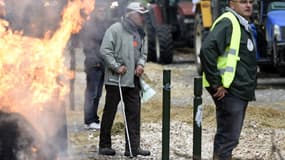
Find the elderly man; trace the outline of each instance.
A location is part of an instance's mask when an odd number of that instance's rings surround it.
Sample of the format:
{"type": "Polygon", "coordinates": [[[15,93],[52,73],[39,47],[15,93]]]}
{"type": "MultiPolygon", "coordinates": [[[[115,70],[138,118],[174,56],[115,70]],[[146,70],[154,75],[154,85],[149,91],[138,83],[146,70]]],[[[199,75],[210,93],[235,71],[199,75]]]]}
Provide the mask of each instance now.
{"type": "Polygon", "coordinates": [[[142,155],[146,156],[151,154],[149,151],[140,149],[140,118],[141,114],[140,89],[141,89],[140,82],[140,78],[144,71],[144,67],[147,57],[144,42],[144,33],[143,29],[144,21],[144,14],[148,12],[145,7],[144,8],[140,2],[132,2],[127,5],[125,16],[121,19],[123,20],[114,24],[109,27],[106,32],[100,50],[106,63],[105,74],[106,101],[102,116],[100,136],[99,149],[99,154],[104,155],[115,155],[115,150],[111,148],[111,130],[118,105],[120,101],[120,97],[119,82],[121,87],[123,99],[125,104],[125,111],[130,141],[130,147],[128,141],[126,137],[125,156],[129,156],[133,153],[133,156],[142,155]],[[129,148],[131,148],[131,153],[129,149],[129,148]]]}
{"type": "Polygon", "coordinates": [[[255,55],[256,55],[256,48],[253,36],[250,30],[249,24],[249,20],[252,13],[253,5],[253,0],[229,0],[229,8],[226,8],[226,12],[221,15],[214,23],[208,35],[203,43],[200,56],[204,73],[203,78],[203,83],[211,95],[216,105],[216,112],[217,130],[214,141],[214,159],[219,160],[228,160],[232,158],[232,150],[238,145],[247,106],[249,101],[255,100],[256,77],[257,67],[255,55]]]}

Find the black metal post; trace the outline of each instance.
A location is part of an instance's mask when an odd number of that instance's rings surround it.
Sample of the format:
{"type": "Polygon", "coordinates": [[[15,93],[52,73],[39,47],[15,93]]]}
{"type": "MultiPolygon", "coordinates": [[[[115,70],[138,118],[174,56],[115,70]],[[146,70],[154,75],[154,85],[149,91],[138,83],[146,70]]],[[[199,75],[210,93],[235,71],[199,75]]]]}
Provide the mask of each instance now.
{"type": "Polygon", "coordinates": [[[194,78],[194,103],[193,120],[193,160],[201,160],[201,136],[202,126],[201,121],[198,125],[199,122],[196,121],[196,116],[199,110],[199,106],[203,105],[202,104],[202,77],[199,76],[194,78]]]}
{"type": "Polygon", "coordinates": [[[162,160],[169,160],[169,148],[170,130],[170,108],[171,84],[171,71],[169,70],[163,70],[163,109],[162,130],[162,160]]]}

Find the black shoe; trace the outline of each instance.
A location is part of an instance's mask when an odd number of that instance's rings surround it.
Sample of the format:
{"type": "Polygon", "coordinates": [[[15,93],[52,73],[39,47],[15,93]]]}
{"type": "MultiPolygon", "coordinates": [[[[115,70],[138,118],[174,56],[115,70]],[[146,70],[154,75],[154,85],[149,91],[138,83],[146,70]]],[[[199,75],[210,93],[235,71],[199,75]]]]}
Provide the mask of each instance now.
{"type": "MultiPolygon", "coordinates": [[[[124,156],[130,157],[131,156],[129,151],[125,151],[124,156]]],[[[135,157],[137,156],[137,153],[132,152],[132,156],[135,157]]]]}
{"type": "Polygon", "coordinates": [[[107,148],[99,148],[99,154],[101,155],[105,155],[114,156],[116,153],[114,149],[106,147],[107,148]]]}
{"type": "MultiPolygon", "coordinates": [[[[151,154],[150,151],[141,149],[140,147],[137,151],[133,151],[132,153],[135,158],[137,155],[148,156],[151,154]]],[[[129,157],[130,156],[130,152],[127,150],[124,155],[129,157]]]]}
{"type": "Polygon", "coordinates": [[[139,148],[137,152],[138,155],[147,156],[149,156],[151,154],[149,150],[144,150],[140,148],[139,148]]]}

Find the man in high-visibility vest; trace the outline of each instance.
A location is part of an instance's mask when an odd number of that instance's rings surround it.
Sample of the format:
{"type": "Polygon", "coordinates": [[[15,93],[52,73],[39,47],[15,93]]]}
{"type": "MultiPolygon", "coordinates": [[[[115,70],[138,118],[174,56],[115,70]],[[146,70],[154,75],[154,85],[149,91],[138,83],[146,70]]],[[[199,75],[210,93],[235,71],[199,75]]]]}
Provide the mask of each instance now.
{"type": "Polygon", "coordinates": [[[203,72],[203,84],[211,95],[216,105],[216,113],[217,129],[214,140],[214,160],[227,160],[232,158],[232,151],[238,144],[247,106],[249,101],[255,100],[255,90],[257,82],[256,77],[257,72],[256,53],[256,46],[249,25],[249,21],[253,8],[253,0],[229,0],[229,7],[227,7],[225,11],[214,23],[202,46],[200,55],[203,72]]]}

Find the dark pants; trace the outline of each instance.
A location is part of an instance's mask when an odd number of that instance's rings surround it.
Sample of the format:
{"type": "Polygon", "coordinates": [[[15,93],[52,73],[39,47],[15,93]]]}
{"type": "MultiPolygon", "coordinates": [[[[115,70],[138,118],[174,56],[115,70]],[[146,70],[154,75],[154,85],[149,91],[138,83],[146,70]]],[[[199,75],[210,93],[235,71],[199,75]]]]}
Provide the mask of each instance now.
{"type": "Polygon", "coordinates": [[[93,68],[89,68],[85,71],[86,73],[86,87],[85,91],[84,108],[84,122],[85,124],[89,124],[93,122],[99,123],[99,118],[97,112],[100,98],[102,94],[102,90],[104,81],[104,70],[101,69],[96,67],[91,67],[93,68]]]}
{"type": "Polygon", "coordinates": [[[218,101],[214,99],[216,106],[216,111],[217,131],[214,140],[214,153],[216,157],[220,160],[224,160],[231,159],[233,149],[238,145],[241,131],[242,129],[244,119],[246,110],[248,103],[247,101],[242,100],[235,96],[230,94],[226,94],[226,95],[223,99],[218,101]]]}
{"type": "MultiPolygon", "coordinates": [[[[132,151],[136,152],[139,147],[140,143],[140,121],[141,111],[140,94],[139,79],[135,77],[135,88],[123,87],[122,88],[123,100],[125,104],[125,111],[130,138],[130,142],[132,150],[132,151]]],[[[120,101],[120,98],[119,87],[117,86],[106,85],[106,99],[105,106],[103,112],[101,126],[99,147],[103,148],[112,146],[111,141],[111,129],[113,124],[117,109],[117,107],[120,101]]],[[[128,143],[126,138],[126,149],[128,149],[128,143]]]]}

